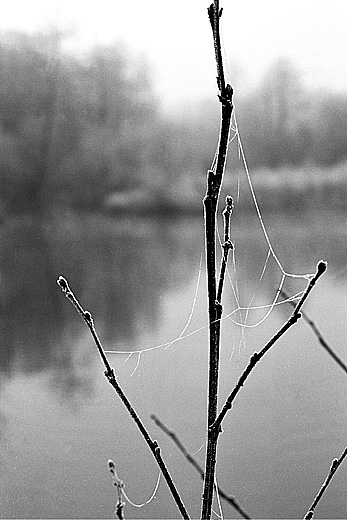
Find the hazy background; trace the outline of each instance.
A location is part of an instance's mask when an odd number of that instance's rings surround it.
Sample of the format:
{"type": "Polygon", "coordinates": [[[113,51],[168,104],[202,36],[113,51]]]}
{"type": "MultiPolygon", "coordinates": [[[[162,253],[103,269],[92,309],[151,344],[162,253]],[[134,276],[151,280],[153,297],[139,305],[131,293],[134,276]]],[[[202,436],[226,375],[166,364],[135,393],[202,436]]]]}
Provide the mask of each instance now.
{"type": "MultiPolygon", "coordinates": [[[[124,200],[124,192],[131,190],[139,207],[167,205],[192,209],[198,203],[198,191],[205,182],[204,177],[214,152],[218,137],[219,106],[216,94],[214,55],[205,2],[166,2],[132,3],[130,8],[123,2],[102,2],[97,4],[31,3],[30,8],[24,3],[8,5],[1,22],[1,160],[1,213],[14,213],[60,207],[96,209],[129,205],[129,196],[124,200]]],[[[260,8],[246,2],[225,9],[223,17],[223,36],[227,76],[235,88],[235,111],[243,144],[250,169],[263,185],[276,169],[277,184],[291,179],[294,186],[306,190],[308,182],[320,185],[329,177],[329,182],[339,195],[345,190],[344,174],[341,168],[330,170],[346,160],[347,109],[346,2],[263,3],[260,8]],[[290,168],[314,170],[314,175],[294,174],[290,168]]],[[[242,169],[234,140],[228,164],[233,171],[242,169]]]]}
{"type": "MultiPolygon", "coordinates": [[[[215,94],[213,50],[208,36],[209,24],[206,14],[207,2],[203,0],[191,0],[184,2],[152,0],[145,2],[134,0],[130,6],[124,2],[103,0],[96,2],[67,1],[51,2],[35,0],[29,3],[21,1],[10,2],[3,10],[0,25],[2,29],[14,28],[33,31],[52,25],[70,34],[65,46],[84,54],[94,45],[123,40],[132,52],[147,56],[151,63],[155,87],[165,106],[174,108],[184,100],[194,100],[215,94]]],[[[279,57],[286,57],[293,61],[303,76],[305,84],[313,88],[346,91],[347,66],[346,61],[346,30],[347,5],[343,0],[333,0],[329,3],[311,0],[284,2],[266,0],[262,3],[246,0],[242,2],[226,2],[222,19],[224,48],[227,56],[231,81],[235,82],[235,74],[242,75],[242,86],[240,92],[254,87],[269,66],[279,57]]]]}
{"type": "MultiPolygon", "coordinates": [[[[70,2],[8,2],[2,9],[0,24],[0,507],[1,518],[110,518],[116,498],[107,466],[107,458],[113,458],[130,497],[136,502],[146,501],[153,490],[157,474],[153,458],[103,376],[102,366],[85,326],[55,282],[63,274],[93,317],[105,347],[118,353],[109,355],[120,381],[154,437],[158,439],[192,517],[199,516],[202,485],[194,471],[148,417],[156,412],[203,463],[206,418],[207,332],[205,265],[199,266],[204,253],[202,202],[206,187],[206,170],[210,167],[218,139],[219,117],[213,44],[204,1],[70,2]],[[196,303],[187,335],[164,350],[158,346],[177,339],[188,320],[197,288],[196,303]]],[[[346,362],[347,312],[347,52],[347,2],[246,2],[223,2],[223,40],[227,77],[234,87],[237,122],[258,201],[271,242],[286,273],[313,273],[320,258],[328,260],[328,270],[304,307],[338,355],[346,362]]],[[[219,484],[235,496],[254,518],[302,518],[324,479],[333,458],[339,456],[346,445],[346,374],[329,357],[302,319],[262,361],[262,365],[250,378],[225,423],[218,466],[219,484]]],[[[231,226],[235,255],[230,262],[224,300],[225,315],[242,306],[248,310],[233,313],[235,322],[254,325],[265,317],[269,307],[251,311],[248,306],[271,306],[283,273],[272,257],[266,264],[268,249],[234,139],[231,144],[222,196],[229,192],[236,201],[231,226]]],[[[259,350],[290,314],[290,305],[277,305],[261,325],[247,329],[230,320],[223,320],[221,394],[223,401],[255,350],[259,350]]],[[[346,518],[346,462],[339,470],[317,511],[317,518],[346,518]]],[[[153,503],[139,510],[126,505],[127,518],[174,518],[178,513],[163,483],[153,503]]],[[[292,295],[305,288],[305,279],[287,277],[283,288],[292,295]]],[[[225,506],[225,518],[239,517],[230,507],[225,506]]]]}

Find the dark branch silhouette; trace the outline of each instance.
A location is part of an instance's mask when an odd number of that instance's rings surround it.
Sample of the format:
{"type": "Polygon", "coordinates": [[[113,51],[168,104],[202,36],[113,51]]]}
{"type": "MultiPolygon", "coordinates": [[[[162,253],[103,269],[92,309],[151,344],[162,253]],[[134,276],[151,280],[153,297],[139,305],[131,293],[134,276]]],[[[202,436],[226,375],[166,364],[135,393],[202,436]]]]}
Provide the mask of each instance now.
{"type": "Polygon", "coordinates": [[[66,279],[60,276],[57,282],[65,295],[74,306],[85,322],[91,333],[99,353],[106,368],[105,376],[118,395],[138,427],[154,457],[165,479],[183,518],[189,520],[189,516],[170,474],[162,457],[160,448],[156,440],[152,440],[142,421],[121,388],[118,382],[115,374],[109,363],[104,350],[97,334],[92,316],[90,312],[83,309],[83,308],[71,290],[66,279]]]}
{"type": "MultiPolygon", "coordinates": [[[[347,366],[339,357],[326,341],[321,333],[313,321],[308,316],[303,310],[301,313],[304,320],[308,323],[315,334],[318,340],[321,345],[328,353],[334,360],[344,371],[347,375],[347,366]]],[[[280,290],[281,294],[287,299],[290,297],[284,292],[286,291],[280,290]]],[[[295,307],[295,302],[291,301],[288,301],[291,305],[295,307]]]]}
{"type": "Polygon", "coordinates": [[[342,463],[344,459],[347,455],[347,446],[339,459],[333,459],[329,472],[325,480],[309,509],[304,518],[304,520],[311,520],[314,516],[314,511],[321,498],[337,470],[342,463]]]}
{"type": "MultiPolygon", "coordinates": [[[[169,436],[179,449],[187,460],[188,460],[197,471],[202,479],[204,479],[204,472],[202,468],[196,460],[187,450],[174,431],[169,429],[156,415],[152,414],[151,417],[155,423],[165,434],[169,436]]],[[[238,503],[234,497],[225,493],[218,485],[217,489],[220,496],[222,498],[227,502],[245,519],[252,519],[245,511],[238,503]]]]}

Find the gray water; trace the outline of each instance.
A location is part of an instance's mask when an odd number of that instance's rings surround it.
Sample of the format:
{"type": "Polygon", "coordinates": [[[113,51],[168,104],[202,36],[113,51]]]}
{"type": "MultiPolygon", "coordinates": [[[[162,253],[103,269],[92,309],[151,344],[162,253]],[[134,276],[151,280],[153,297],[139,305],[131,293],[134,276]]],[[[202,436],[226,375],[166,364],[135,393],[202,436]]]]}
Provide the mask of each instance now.
{"type": "MultiPolygon", "coordinates": [[[[112,518],[116,497],[106,460],[113,459],[130,498],[137,503],[145,502],[153,491],[158,473],[155,461],[110,385],[103,375],[103,366],[84,324],[55,282],[59,275],[64,275],[86,309],[91,310],[104,348],[119,352],[108,356],[122,387],[157,441],[192,518],[199,516],[202,484],[195,471],[149,417],[153,412],[174,431],[202,464],[205,438],[207,365],[206,290],[204,263],[197,283],[203,246],[203,220],[197,217],[163,218],[80,216],[65,213],[42,220],[23,218],[6,222],[1,228],[0,303],[1,317],[0,447],[1,461],[1,518],[112,518]],[[197,288],[196,304],[183,338],[164,348],[154,348],[179,338],[190,315],[197,288]]],[[[302,319],[270,351],[252,373],[224,422],[224,433],[220,436],[217,478],[221,488],[235,496],[253,518],[302,518],[324,479],[334,457],[339,457],[347,443],[347,376],[325,352],[306,323],[302,319]]],[[[335,352],[347,363],[347,215],[329,212],[296,216],[271,214],[264,216],[269,236],[284,269],[290,273],[313,273],[319,259],[327,259],[329,267],[304,307],[335,352]]],[[[235,249],[235,267],[230,260],[230,274],[224,294],[224,315],[237,307],[231,286],[232,281],[241,306],[260,306],[272,303],[282,274],[272,257],[259,283],[268,249],[257,218],[234,215],[232,233],[235,249]]],[[[259,350],[290,314],[290,304],[277,305],[260,326],[245,329],[224,318],[222,328],[220,404],[222,404],[255,350],[259,350]]],[[[347,463],[343,463],[316,511],[316,518],[347,518],[347,463]]],[[[179,513],[162,480],[154,501],[140,510],[126,504],[126,518],[179,518],[179,513]]],[[[254,325],[266,315],[267,309],[233,314],[232,319],[254,325]]],[[[287,278],[283,288],[291,295],[304,289],[306,280],[287,278]]],[[[225,519],[239,517],[228,504],[223,505],[225,519]]]]}

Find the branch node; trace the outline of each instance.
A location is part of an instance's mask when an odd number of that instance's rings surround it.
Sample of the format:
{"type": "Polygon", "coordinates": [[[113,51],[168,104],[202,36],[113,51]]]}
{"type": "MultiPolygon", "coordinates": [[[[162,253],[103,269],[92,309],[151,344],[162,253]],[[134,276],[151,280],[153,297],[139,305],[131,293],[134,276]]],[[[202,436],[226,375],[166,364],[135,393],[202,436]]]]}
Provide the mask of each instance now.
{"type": "Polygon", "coordinates": [[[93,318],[91,313],[88,311],[84,311],[84,317],[86,321],[87,321],[90,326],[94,326],[93,318]]]}
{"type": "Polygon", "coordinates": [[[209,20],[213,31],[214,23],[214,4],[212,3],[207,9],[209,20]]]}
{"type": "MultiPolygon", "coordinates": [[[[223,106],[227,106],[228,105],[232,106],[233,89],[230,84],[227,84],[224,90],[221,90],[221,94],[218,95],[218,97],[223,106]]],[[[217,82],[219,81],[219,77],[217,77],[217,82]]]]}
{"type": "Polygon", "coordinates": [[[223,307],[221,303],[217,300],[216,299],[215,304],[216,310],[217,320],[221,318],[223,310],[223,307]]]}
{"type": "Polygon", "coordinates": [[[110,368],[105,371],[104,370],[104,374],[107,378],[112,385],[112,382],[116,380],[116,375],[115,377],[114,369],[112,368],[110,368]]]}
{"type": "Polygon", "coordinates": [[[254,352],[252,356],[250,357],[249,364],[256,364],[260,358],[260,356],[258,352],[254,352]]]}
{"type": "Polygon", "coordinates": [[[222,246],[224,250],[229,251],[229,250],[233,250],[234,248],[234,246],[231,240],[230,239],[225,242],[224,242],[222,246]]]}

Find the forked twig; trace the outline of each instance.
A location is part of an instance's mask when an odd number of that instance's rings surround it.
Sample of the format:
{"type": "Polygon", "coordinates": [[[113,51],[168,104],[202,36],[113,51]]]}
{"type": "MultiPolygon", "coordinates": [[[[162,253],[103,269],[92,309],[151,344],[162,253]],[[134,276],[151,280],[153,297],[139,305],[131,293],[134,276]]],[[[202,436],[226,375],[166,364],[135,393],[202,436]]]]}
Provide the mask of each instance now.
{"type": "Polygon", "coordinates": [[[65,295],[78,311],[87,325],[90,331],[106,369],[104,373],[109,382],[116,392],[127,409],[130,415],[137,425],[140,431],[152,453],[165,479],[183,518],[189,520],[189,516],[170,474],[162,457],[160,448],[156,440],[152,440],[142,421],[121,388],[118,382],[115,374],[109,363],[96,331],[91,313],[89,311],[85,311],[71,290],[66,279],[61,276],[56,280],[65,295]]]}
{"type": "MultiPolygon", "coordinates": [[[[151,417],[157,426],[162,429],[163,432],[170,437],[185,457],[192,465],[197,471],[202,479],[204,479],[204,472],[202,468],[193,456],[190,454],[177,436],[175,432],[169,429],[156,415],[152,414],[151,417]]],[[[227,502],[240,514],[242,518],[251,520],[251,518],[237,502],[233,496],[229,495],[222,490],[218,485],[217,489],[220,496],[222,498],[227,502]]]]}
{"type": "Polygon", "coordinates": [[[339,459],[333,459],[329,472],[324,482],[316,496],[305,516],[303,520],[308,520],[313,519],[314,515],[314,511],[322,496],[340,465],[341,465],[344,459],[347,455],[347,446],[339,459]]]}

